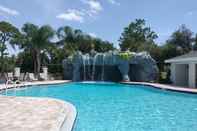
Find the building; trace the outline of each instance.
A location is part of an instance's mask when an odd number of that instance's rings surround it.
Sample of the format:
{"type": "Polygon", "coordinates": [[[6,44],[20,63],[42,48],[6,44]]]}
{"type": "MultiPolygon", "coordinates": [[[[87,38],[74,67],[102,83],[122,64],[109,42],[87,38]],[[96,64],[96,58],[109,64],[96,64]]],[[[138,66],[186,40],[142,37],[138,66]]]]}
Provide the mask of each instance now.
{"type": "Polygon", "coordinates": [[[187,54],[170,59],[166,60],[165,63],[167,63],[171,64],[170,71],[171,69],[171,81],[172,81],[174,85],[188,87],[195,88],[197,83],[197,75],[196,77],[197,71],[196,69],[197,65],[197,51],[193,51],[187,54]]]}

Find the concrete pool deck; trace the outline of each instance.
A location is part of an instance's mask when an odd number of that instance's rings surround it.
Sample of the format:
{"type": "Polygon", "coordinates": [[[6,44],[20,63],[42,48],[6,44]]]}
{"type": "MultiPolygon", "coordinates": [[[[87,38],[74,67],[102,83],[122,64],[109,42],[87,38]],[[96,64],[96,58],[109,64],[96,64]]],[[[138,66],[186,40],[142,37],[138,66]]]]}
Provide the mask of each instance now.
{"type": "MultiPolygon", "coordinates": [[[[14,97],[0,96],[0,130],[3,131],[71,131],[73,127],[77,112],[75,107],[71,104],[67,102],[55,99],[47,98],[41,98],[19,97],[14,97]]],[[[43,81],[41,82],[37,82],[25,83],[25,86],[36,85],[41,85],[60,84],[69,82],[71,81],[43,81]]],[[[4,90],[6,88],[6,84],[0,84],[0,90],[4,90]]],[[[7,88],[12,88],[15,86],[11,84],[7,86],[9,87],[7,88]]],[[[19,84],[20,86],[24,86],[24,84],[19,84]]]]}
{"type": "Polygon", "coordinates": [[[197,94],[197,88],[191,88],[181,87],[170,85],[168,85],[156,83],[141,82],[120,82],[123,84],[132,84],[145,85],[160,89],[168,90],[172,91],[181,92],[190,93],[197,94]]]}
{"type": "MultiPolygon", "coordinates": [[[[146,85],[161,89],[164,89],[174,91],[182,92],[191,93],[196,93],[197,95],[197,88],[193,88],[181,87],[170,85],[161,84],[157,83],[141,82],[121,82],[119,83],[126,84],[133,84],[146,85]]],[[[20,87],[26,86],[41,85],[47,85],[60,84],[72,82],[71,80],[55,80],[51,81],[38,81],[30,82],[26,82],[19,84],[16,85],[20,87]]],[[[6,89],[6,85],[4,84],[0,84],[0,91],[6,89]]],[[[11,84],[7,85],[7,88],[9,89],[14,88],[14,84],[11,84]]]]}
{"type": "MultiPolygon", "coordinates": [[[[19,87],[29,86],[40,85],[49,85],[53,84],[51,85],[56,84],[61,84],[71,82],[70,80],[53,80],[51,81],[39,81],[25,82],[21,82],[20,84],[16,84],[18,88],[19,87]]],[[[0,90],[3,90],[7,88],[10,89],[10,88],[14,88],[15,85],[13,84],[8,84],[6,88],[6,84],[0,84],[0,90]]]]}
{"type": "Polygon", "coordinates": [[[1,96],[0,99],[0,130],[3,131],[71,131],[74,122],[75,116],[70,114],[76,114],[76,110],[75,110],[74,106],[69,103],[62,101],[53,99],[43,98],[34,98],[14,97],[5,97],[1,96]],[[64,123],[67,126],[63,126],[67,128],[61,129],[64,123]]]}

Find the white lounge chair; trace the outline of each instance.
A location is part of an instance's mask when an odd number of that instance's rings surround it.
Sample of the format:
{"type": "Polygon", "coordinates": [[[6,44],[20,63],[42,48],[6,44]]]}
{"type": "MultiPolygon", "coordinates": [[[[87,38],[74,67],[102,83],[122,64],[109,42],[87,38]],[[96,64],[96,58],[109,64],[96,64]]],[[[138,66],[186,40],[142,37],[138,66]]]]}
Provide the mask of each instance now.
{"type": "Polygon", "coordinates": [[[37,81],[39,79],[36,79],[33,73],[29,73],[29,80],[32,81],[37,81]]]}
{"type": "Polygon", "coordinates": [[[14,79],[13,74],[14,73],[10,72],[8,73],[7,74],[7,80],[13,80],[14,79]]]}
{"type": "Polygon", "coordinates": [[[24,73],[20,73],[19,81],[20,79],[20,81],[24,81],[25,80],[24,76],[25,78],[25,74],[24,73]]]}

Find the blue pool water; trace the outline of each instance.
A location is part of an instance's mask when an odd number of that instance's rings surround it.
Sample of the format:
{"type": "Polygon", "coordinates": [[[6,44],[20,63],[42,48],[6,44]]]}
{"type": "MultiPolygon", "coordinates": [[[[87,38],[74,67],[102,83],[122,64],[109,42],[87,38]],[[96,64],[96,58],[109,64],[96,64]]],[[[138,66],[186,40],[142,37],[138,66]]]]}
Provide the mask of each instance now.
{"type": "Polygon", "coordinates": [[[78,113],[74,129],[74,131],[192,131],[197,130],[197,95],[173,92],[155,89],[150,87],[139,85],[125,85],[113,83],[70,83],[68,84],[50,85],[29,87],[27,90],[17,90],[16,92],[13,90],[8,91],[9,95],[41,97],[49,97],[56,98],[68,101],[72,103],[76,106],[78,113]]]}

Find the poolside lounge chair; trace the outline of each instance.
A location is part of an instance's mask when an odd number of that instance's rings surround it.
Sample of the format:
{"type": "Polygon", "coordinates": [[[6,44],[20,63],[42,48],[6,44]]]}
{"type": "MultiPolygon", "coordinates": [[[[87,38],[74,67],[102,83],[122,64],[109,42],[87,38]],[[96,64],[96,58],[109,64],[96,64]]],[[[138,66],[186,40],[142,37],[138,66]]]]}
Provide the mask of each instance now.
{"type": "Polygon", "coordinates": [[[7,74],[7,80],[13,80],[14,78],[13,74],[14,73],[10,72],[8,73],[7,74]]]}
{"type": "Polygon", "coordinates": [[[5,84],[7,79],[6,76],[7,75],[1,75],[0,73],[0,84],[5,84]]]}
{"type": "Polygon", "coordinates": [[[21,76],[22,81],[28,81],[29,79],[29,72],[24,72],[26,73],[22,73],[21,76]]]}
{"type": "Polygon", "coordinates": [[[5,73],[1,74],[0,75],[0,84],[6,83],[6,82],[8,79],[7,74],[5,73]]]}
{"type": "Polygon", "coordinates": [[[36,79],[33,73],[29,73],[29,80],[32,81],[37,81],[39,79],[36,79]]]}
{"type": "Polygon", "coordinates": [[[25,79],[25,73],[21,73],[19,79],[20,81],[24,81],[25,79]]]}

